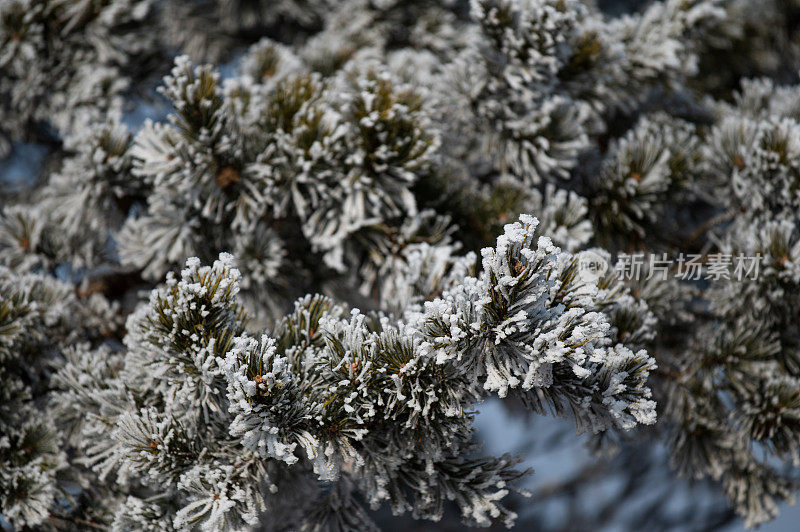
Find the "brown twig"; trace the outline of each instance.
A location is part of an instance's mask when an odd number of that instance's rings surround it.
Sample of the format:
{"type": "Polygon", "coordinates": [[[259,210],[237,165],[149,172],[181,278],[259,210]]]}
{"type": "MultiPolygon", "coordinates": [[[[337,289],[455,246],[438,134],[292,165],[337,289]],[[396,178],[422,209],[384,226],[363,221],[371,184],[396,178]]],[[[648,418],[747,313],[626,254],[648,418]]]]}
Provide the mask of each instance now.
{"type": "Polygon", "coordinates": [[[710,229],[715,226],[725,222],[733,218],[741,210],[737,209],[733,209],[713,217],[692,233],[687,243],[692,243],[710,229]]]}

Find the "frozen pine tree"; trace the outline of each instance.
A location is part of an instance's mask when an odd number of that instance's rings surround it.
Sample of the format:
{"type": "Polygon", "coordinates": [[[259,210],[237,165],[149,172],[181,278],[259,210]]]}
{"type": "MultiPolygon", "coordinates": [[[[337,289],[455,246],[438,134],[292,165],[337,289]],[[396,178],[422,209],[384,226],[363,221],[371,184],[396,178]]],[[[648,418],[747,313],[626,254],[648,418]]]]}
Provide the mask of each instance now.
{"type": "Polygon", "coordinates": [[[450,0],[442,2],[375,0],[0,0],[0,432],[0,528],[14,530],[362,530],[410,528],[418,521],[558,530],[714,528],[738,519],[749,528],[774,519],[800,488],[800,57],[797,1],[450,0]],[[542,487],[525,457],[481,445],[486,412],[498,404],[518,418],[527,448],[582,442],[593,454],[569,477],[542,487]],[[541,428],[548,416],[565,418],[573,430],[545,439],[541,428]]]}

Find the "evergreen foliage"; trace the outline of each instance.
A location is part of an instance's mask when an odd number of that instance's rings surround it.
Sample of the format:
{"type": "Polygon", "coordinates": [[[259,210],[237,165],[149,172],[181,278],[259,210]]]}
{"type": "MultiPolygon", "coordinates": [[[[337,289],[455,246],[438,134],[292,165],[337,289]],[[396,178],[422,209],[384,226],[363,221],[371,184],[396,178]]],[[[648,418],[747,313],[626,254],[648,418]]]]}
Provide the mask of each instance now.
{"type": "MultiPolygon", "coordinates": [[[[793,0],[661,0],[612,16],[591,0],[449,0],[442,2],[378,0],[0,0],[0,526],[14,530],[376,530],[384,509],[416,519],[447,520],[455,509],[468,526],[548,527],[534,512],[520,458],[482,450],[474,421],[485,400],[496,397],[513,410],[568,418],[598,454],[587,476],[622,477],[632,487],[649,470],[689,479],[712,496],[706,508],[680,515],[670,527],[712,527],[738,516],[751,528],[774,518],[800,488],[800,98],[799,3],[793,0]],[[27,145],[43,150],[24,187],[10,187],[4,174],[27,145]],[[756,257],[755,270],[740,271],[742,257],[756,257]]],[[[585,507],[603,504],[594,519],[576,512],[570,525],[580,529],[608,524],[627,501],[595,502],[579,480],[563,489],[585,507]]],[[[640,525],[661,512],[630,508],[640,525]]]]}

